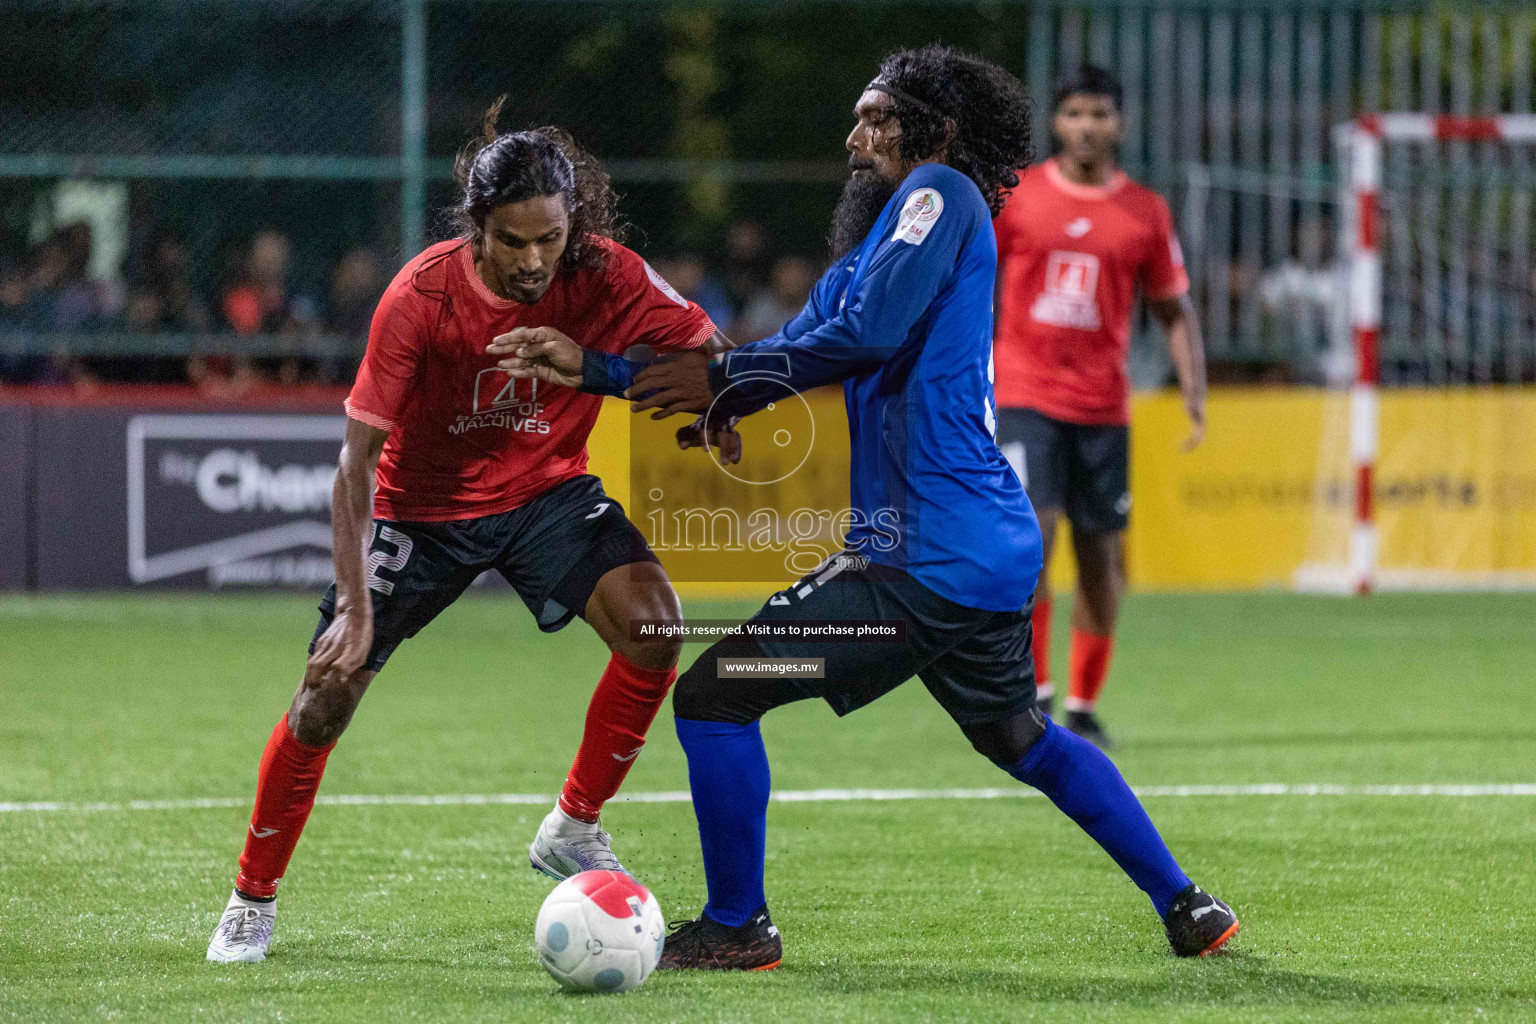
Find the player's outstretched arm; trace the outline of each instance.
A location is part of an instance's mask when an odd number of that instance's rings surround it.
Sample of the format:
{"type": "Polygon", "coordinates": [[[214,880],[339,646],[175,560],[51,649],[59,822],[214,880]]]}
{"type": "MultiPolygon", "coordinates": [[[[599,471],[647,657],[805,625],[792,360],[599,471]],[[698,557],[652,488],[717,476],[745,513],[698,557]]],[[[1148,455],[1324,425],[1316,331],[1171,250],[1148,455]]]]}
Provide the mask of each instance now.
{"type": "Polygon", "coordinates": [[[333,490],[332,525],[337,597],[334,619],[318,640],[306,666],[306,683],[313,684],[330,675],[345,679],[363,667],[372,644],[373,620],[370,595],[367,584],[366,555],[370,524],[374,478],[387,432],[349,417],[333,490]]]}
{"type": "MultiPolygon", "coordinates": [[[[502,356],[497,365],[515,378],[530,378],[570,387],[583,388],[583,364],[588,353],[560,331],[549,327],[518,328],[496,337],[487,347],[487,354],[502,356]]],[[[601,353],[589,353],[601,359],[601,353]]]]}
{"type": "Polygon", "coordinates": [[[635,400],[634,411],[656,410],[655,418],[676,413],[712,411],[714,416],[745,416],[762,409],[782,395],[785,387],[797,392],[846,379],[886,363],[911,341],[911,331],[955,269],[958,253],[986,212],[983,204],[968,214],[958,209],[949,217],[939,216],[926,235],[914,236],[900,229],[876,248],[859,283],[829,317],[797,318],[780,333],[726,353],[719,366],[710,366],[702,354],[688,353],[670,362],[654,364],[637,374],[627,396],[635,400]]]}
{"type": "Polygon", "coordinates": [[[1190,433],[1181,447],[1184,452],[1191,451],[1201,443],[1205,434],[1205,412],[1207,393],[1207,382],[1203,339],[1192,303],[1187,293],[1172,298],[1150,301],[1149,305],[1165,331],[1171,358],[1175,366],[1187,414],[1191,423],[1190,433]]]}
{"type": "MultiPolygon", "coordinates": [[[[622,357],[584,349],[554,328],[536,328],[519,328],[495,338],[487,348],[488,354],[505,356],[497,365],[514,377],[538,379],[598,394],[623,395],[639,365],[622,357]]],[[[694,423],[677,431],[677,441],[680,448],[702,447],[712,450],[723,465],[738,463],[741,457],[741,440],[733,420],[707,424],[702,416],[694,423]]],[[[710,355],[736,347],[729,338],[717,330],[699,351],[710,355]]]]}

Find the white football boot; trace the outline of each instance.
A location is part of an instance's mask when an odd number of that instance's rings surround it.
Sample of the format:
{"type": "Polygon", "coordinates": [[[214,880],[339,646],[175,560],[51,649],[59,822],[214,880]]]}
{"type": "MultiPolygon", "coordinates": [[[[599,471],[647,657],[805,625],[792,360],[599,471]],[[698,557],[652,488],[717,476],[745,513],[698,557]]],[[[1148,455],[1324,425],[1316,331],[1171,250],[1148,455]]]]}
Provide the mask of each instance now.
{"type": "Polygon", "coordinates": [[[562,881],[580,872],[593,870],[626,871],[610,849],[610,835],[597,823],[587,823],[571,817],[557,805],[544,819],[528,851],[531,867],[555,879],[562,881]]]}
{"type": "Polygon", "coordinates": [[[276,906],[275,901],[259,902],[248,900],[235,891],[230,899],[209,944],[207,955],[207,961],[227,963],[242,962],[258,962],[264,959],[273,936],[276,906]]]}

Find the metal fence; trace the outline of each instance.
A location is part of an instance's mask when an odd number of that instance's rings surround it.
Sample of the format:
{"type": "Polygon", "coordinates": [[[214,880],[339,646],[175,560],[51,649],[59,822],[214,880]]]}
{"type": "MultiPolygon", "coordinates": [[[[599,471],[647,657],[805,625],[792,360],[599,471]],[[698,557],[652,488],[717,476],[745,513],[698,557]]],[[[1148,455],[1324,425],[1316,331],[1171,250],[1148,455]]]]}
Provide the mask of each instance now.
{"type": "MultiPolygon", "coordinates": [[[[566,124],[610,165],[647,254],[723,251],[731,224],[747,218],[764,226],[773,249],[816,254],[844,171],[841,147],[852,101],[884,52],[937,38],[998,59],[1025,80],[1039,103],[1037,150],[1050,151],[1045,104],[1054,75],[1084,59],[1114,67],[1126,82],[1124,163],[1173,201],[1213,359],[1231,377],[1321,378],[1330,375],[1330,322],[1339,314],[1333,125],[1367,109],[1485,112],[1531,110],[1533,12],[1515,7],[1424,9],[1415,5],[1337,0],[987,4],[728,3],[687,9],[640,2],[506,3],[481,0],[10,0],[0,30],[0,252],[12,267],[0,288],[0,351],[13,357],[68,348],[70,333],[98,327],[103,335],[81,351],[154,350],[119,313],[98,323],[37,324],[16,313],[14,283],[51,232],[82,216],[96,225],[88,275],[131,283],[164,226],[175,226],[207,315],[175,326],[177,352],[230,328],[219,302],[260,228],[280,230],[291,244],[288,273],[318,308],[333,304],[339,264],[361,246],[389,271],[443,230],[433,213],[450,199],[450,159],[496,94],[509,93],[505,124],[566,124]]],[[[1168,369],[1144,324],[1134,352],[1141,382],[1162,380],[1168,369]]],[[[331,359],[348,346],[319,314],[300,332],[331,359]]],[[[256,331],[242,350],[280,358],[296,345],[256,331]]],[[[1491,166],[1505,157],[1447,151],[1445,165],[1491,166]]],[[[1425,215],[1424,230],[1448,231],[1455,223],[1425,215]]],[[[1441,153],[1404,166],[1440,170],[1441,153]]],[[[1531,216],[1529,202],[1501,215],[1531,216]]]]}

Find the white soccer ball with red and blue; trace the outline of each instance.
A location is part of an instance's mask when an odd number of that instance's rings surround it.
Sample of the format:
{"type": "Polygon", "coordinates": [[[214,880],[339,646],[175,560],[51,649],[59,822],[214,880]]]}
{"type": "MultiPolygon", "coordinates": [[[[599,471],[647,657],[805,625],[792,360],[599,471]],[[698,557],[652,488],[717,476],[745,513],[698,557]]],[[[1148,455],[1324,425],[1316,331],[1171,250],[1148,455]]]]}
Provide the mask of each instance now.
{"type": "Polygon", "coordinates": [[[604,993],[629,991],[640,986],[651,974],[659,959],[665,939],[665,920],[656,898],[630,875],[619,871],[588,871],[577,874],[558,885],[545,900],[537,917],[535,943],[540,963],[566,990],[604,993]]]}

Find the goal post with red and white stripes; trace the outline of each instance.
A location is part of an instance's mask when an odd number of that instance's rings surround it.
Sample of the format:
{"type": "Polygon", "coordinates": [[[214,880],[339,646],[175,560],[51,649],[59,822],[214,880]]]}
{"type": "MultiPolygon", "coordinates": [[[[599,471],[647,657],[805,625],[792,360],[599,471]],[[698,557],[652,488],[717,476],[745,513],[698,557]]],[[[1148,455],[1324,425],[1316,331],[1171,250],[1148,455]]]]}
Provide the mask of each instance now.
{"type": "MultiPolygon", "coordinates": [[[[1462,589],[1536,586],[1530,571],[1477,570],[1466,572],[1406,565],[1383,566],[1378,524],[1382,430],[1383,341],[1390,328],[1395,331],[1389,359],[1394,385],[1426,392],[1458,385],[1516,384],[1533,379],[1536,357],[1536,264],[1531,258],[1533,196],[1536,192],[1536,153],[1522,148],[1536,144],[1536,115],[1458,116],[1415,113],[1363,114],[1335,133],[1347,149],[1347,174],[1341,184],[1341,242],[1346,261],[1348,321],[1355,372],[1347,404],[1350,521],[1344,557],[1309,562],[1296,576],[1299,589],[1365,594],[1377,589],[1462,589]],[[1395,145],[1399,158],[1389,182],[1387,150],[1395,145]],[[1394,231],[1389,253],[1383,242],[1394,231]],[[1390,282],[1386,267],[1394,259],[1390,282]]],[[[1536,466],[1536,449],[1527,452],[1536,466]]]]}

